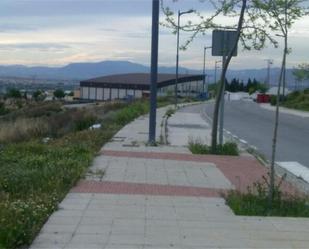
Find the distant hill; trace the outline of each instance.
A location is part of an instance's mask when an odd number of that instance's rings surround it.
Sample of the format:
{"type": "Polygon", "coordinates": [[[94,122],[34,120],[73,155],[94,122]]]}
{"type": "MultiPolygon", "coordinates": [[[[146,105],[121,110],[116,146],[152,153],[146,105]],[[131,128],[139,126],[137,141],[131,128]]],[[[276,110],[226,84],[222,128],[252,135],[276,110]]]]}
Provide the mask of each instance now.
{"type": "MultiPolygon", "coordinates": [[[[92,78],[106,75],[123,73],[148,72],[150,71],[149,66],[144,65],[127,61],[104,61],[100,62],[88,63],[89,62],[81,63],[72,63],[63,67],[29,67],[21,65],[0,66],[0,77],[34,77],[44,79],[67,80],[73,79],[76,80],[80,80],[92,78]]],[[[245,70],[230,70],[227,75],[227,79],[237,78],[246,82],[248,78],[255,78],[260,81],[264,82],[266,80],[267,70],[265,69],[247,69],[245,70]]],[[[271,68],[271,82],[275,85],[278,79],[279,73],[279,68],[271,68]]],[[[202,70],[196,70],[180,67],[179,70],[180,73],[198,74],[202,73],[202,70]]],[[[293,86],[295,81],[291,69],[287,69],[287,80],[290,86],[293,86]]],[[[175,67],[159,67],[159,72],[164,73],[175,73],[175,67]]],[[[214,70],[212,69],[205,72],[211,76],[210,81],[214,82],[214,70]]],[[[219,79],[220,69],[217,75],[217,79],[219,79]]]]}

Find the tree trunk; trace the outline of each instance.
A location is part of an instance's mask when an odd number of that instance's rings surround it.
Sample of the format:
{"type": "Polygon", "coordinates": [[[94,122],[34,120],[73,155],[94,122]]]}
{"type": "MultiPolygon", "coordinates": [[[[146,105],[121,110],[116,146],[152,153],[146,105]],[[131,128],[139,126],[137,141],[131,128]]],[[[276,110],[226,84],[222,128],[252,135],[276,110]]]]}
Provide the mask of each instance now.
{"type": "Polygon", "coordinates": [[[272,151],[271,163],[270,172],[270,179],[269,194],[268,198],[269,206],[269,210],[271,210],[274,196],[275,186],[275,161],[276,155],[277,137],[279,122],[279,110],[280,106],[281,88],[282,82],[286,81],[285,80],[286,74],[285,75],[286,67],[286,59],[288,50],[287,47],[287,33],[285,36],[285,44],[282,63],[279,80],[278,84],[277,97],[276,106],[275,119],[275,123],[273,136],[272,151]]]}
{"type": "Polygon", "coordinates": [[[237,47],[239,39],[242,29],[244,19],[244,15],[247,3],[247,0],[242,0],[242,6],[238,22],[237,33],[237,38],[233,48],[228,54],[227,58],[224,64],[220,78],[220,83],[217,94],[215,104],[213,117],[212,130],[212,134],[211,149],[212,153],[215,153],[217,148],[217,141],[218,125],[219,109],[221,101],[222,101],[221,96],[223,95],[224,98],[223,91],[225,82],[226,74],[229,64],[232,58],[234,52],[237,47]]]}

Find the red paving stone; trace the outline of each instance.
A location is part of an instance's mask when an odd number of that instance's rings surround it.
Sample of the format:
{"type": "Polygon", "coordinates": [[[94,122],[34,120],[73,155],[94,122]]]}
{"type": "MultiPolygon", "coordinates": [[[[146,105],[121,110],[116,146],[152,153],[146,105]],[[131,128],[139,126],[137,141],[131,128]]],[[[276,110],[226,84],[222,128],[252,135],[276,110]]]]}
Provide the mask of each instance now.
{"type": "Polygon", "coordinates": [[[71,192],[78,193],[98,193],[121,194],[129,194],[152,195],[175,196],[188,196],[211,197],[217,197],[221,196],[224,192],[224,190],[215,189],[207,188],[191,187],[181,186],[176,186],[153,184],[127,183],[123,182],[114,182],[102,181],[104,182],[93,181],[81,180],[75,188],[71,189],[71,192]]]}
{"type": "MultiPolygon", "coordinates": [[[[261,181],[263,176],[267,176],[267,169],[262,165],[254,157],[232,156],[200,155],[185,154],[177,153],[138,152],[117,151],[105,150],[100,153],[107,156],[138,158],[157,159],[185,161],[214,163],[230,182],[234,185],[236,189],[246,193],[249,186],[258,181],[261,181]]],[[[146,184],[121,182],[95,181],[81,180],[70,192],[83,193],[99,193],[122,194],[162,195],[171,196],[189,196],[212,197],[218,197],[225,193],[227,190],[218,189],[195,187],[179,186],[175,186],[155,184],[146,184]]],[[[296,188],[285,181],[282,186],[282,187],[285,192],[292,193],[298,192],[296,188]]]]}

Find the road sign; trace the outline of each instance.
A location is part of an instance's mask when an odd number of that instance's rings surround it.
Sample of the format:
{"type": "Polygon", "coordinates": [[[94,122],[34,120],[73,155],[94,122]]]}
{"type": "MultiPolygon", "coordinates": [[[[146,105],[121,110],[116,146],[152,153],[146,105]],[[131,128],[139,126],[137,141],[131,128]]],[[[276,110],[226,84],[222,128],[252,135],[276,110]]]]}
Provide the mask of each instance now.
{"type": "MultiPolygon", "coordinates": [[[[232,50],[237,39],[237,31],[218,30],[214,30],[212,36],[212,56],[221,56],[228,55],[228,53],[232,50]]],[[[232,56],[237,56],[237,46],[234,52],[232,56]]]]}

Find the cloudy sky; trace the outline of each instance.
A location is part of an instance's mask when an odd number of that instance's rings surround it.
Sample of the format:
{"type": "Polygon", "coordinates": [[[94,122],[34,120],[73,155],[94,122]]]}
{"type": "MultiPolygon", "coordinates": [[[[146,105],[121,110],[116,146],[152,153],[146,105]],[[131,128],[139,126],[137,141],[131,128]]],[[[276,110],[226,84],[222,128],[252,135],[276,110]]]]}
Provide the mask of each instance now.
{"type": "MultiPolygon", "coordinates": [[[[106,60],[127,60],[147,65],[150,61],[151,19],[151,0],[0,0],[0,64],[6,65],[11,64],[59,66],[74,62],[92,62],[106,60]]],[[[290,45],[293,50],[288,59],[290,68],[302,62],[308,61],[309,49],[308,41],[309,37],[309,17],[305,17],[294,24],[290,37],[290,45]]],[[[261,68],[266,66],[265,59],[274,59],[275,66],[279,66],[280,61],[281,49],[274,49],[270,46],[262,51],[240,52],[238,57],[233,60],[231,67],[235,69],[246,68],[261,68]]],[[[181,51],[180,58],[180,65],[197,69],[202,68],[203,58],[203,45],[211,46],[211,33],[204,36],[200,35],[186,51],[181,51]]],[[[160,65],[171,66],[175,65],[175,52],[176,36],[172,34],[170,30],[160,27],[160,42],[159,61],[160,65]]],[[[193,7],[206,15],[210,11],[206,0],[180,0],[176,3],[172,0],[163,0],[174,10],[187,10],[193,7]]],[[[214,61],[221,58],[211,57],[208,52],[207,67],[214,67],[214,61]]],[[[182,17],[182,22],[194,18],[191,14],[182,17]]],[[[188,34],[181,33],[181,41],[184,42],[188,38],[188,34]]],[[[163,22],[163,15],[160,16],[163,22]]]]}

